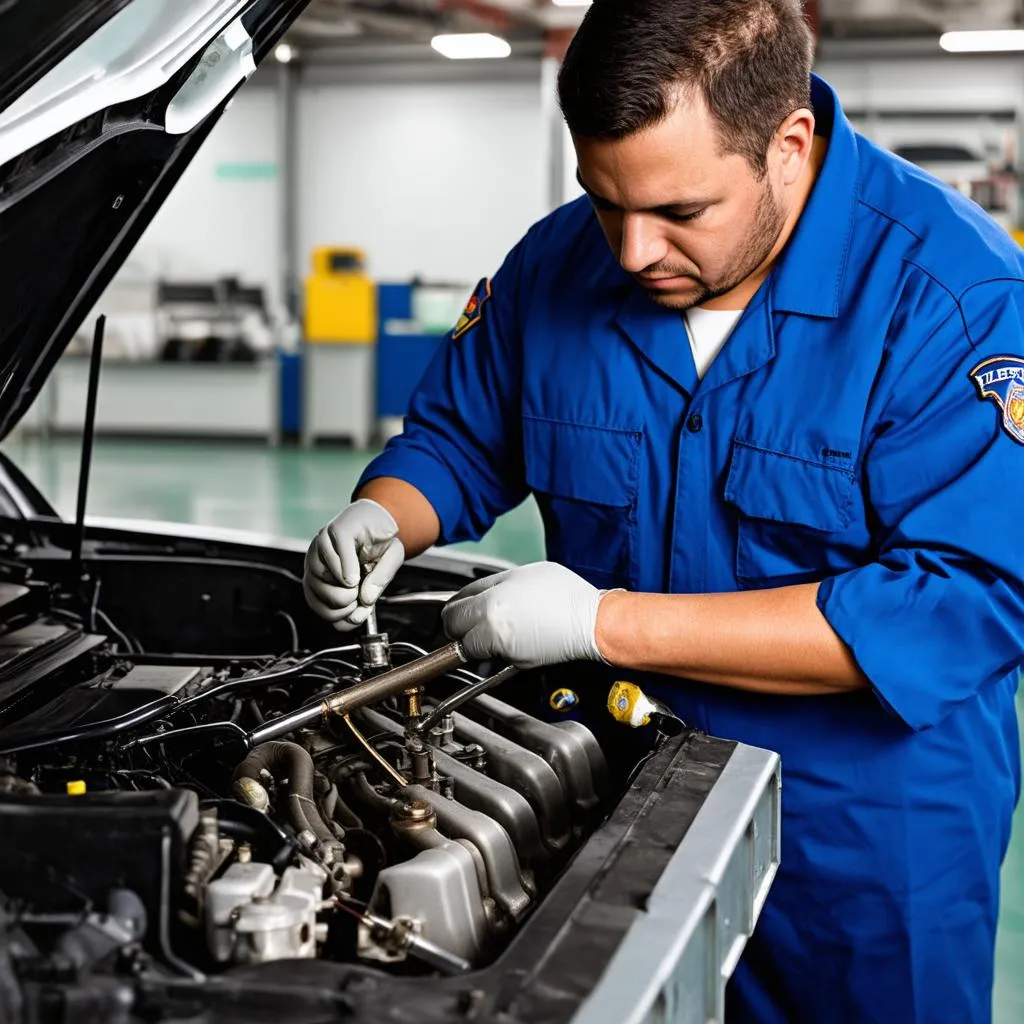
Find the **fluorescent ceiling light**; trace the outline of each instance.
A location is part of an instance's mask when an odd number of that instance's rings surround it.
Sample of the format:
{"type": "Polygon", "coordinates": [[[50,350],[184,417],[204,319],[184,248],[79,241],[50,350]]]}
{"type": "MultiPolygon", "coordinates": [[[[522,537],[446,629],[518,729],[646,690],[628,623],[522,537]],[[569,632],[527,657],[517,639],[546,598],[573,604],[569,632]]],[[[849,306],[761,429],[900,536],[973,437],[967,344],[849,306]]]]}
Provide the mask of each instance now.
{"type": "Polygon", "coordinates": [[[978,31],[953,31],[943,34],[940,39],[940,45],[946,51],[959,53],[1024,51],[1024,30],[980,30],[978,31]]]}
{"type": "Polygon", "coordinates": [[[442,55],[450,59],[486,59],[507,58],[511,53],[511,47],[506,40],[488,33],[437,34],[431,41],[432,48],[442,55]]]}
{"type": "Polygon", "coordinates": [[[277,61],[284,64],[290,63],[295,58],[295,52],[292,46],[285,43],[281,43],[275,48],[274,55],[277,61]]]}
{"type": "Polygon", "coordinates": [[[590,6],[593,0],[552,0],[552,2],[555,6],[564,7],[579,7],[590,6]]]}

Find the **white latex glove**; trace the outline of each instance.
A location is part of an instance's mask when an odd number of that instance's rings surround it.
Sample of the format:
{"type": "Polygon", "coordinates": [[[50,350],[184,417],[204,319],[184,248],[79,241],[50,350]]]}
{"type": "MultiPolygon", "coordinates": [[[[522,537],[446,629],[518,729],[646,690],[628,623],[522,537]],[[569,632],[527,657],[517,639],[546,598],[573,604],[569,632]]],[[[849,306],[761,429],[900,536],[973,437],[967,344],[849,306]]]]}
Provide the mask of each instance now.
{"type": "Polygon", "coordinates": [[[308,549],[305,561],[303,588],[307,603],[311,609],[341,632],[353,631],[364,623],[381,594],[390,583],[405,560],[405,549],[398,537],[398,526],[389,512],[378,503],[368,499],[360,499],[348,507],[318,533],[308,549]]]}
{"type": "Polygon", "coordinates": [[[565,567],[555,563],[545,562],[520,567],[474,582],[458,593],[443,610],[443,623],[449,638],[462,641],[467,655],[473,660],[502,659],[522,669],[586,660],[604,661],[596,645],[595,634],[598,608],[604,593],[565,567]]]}

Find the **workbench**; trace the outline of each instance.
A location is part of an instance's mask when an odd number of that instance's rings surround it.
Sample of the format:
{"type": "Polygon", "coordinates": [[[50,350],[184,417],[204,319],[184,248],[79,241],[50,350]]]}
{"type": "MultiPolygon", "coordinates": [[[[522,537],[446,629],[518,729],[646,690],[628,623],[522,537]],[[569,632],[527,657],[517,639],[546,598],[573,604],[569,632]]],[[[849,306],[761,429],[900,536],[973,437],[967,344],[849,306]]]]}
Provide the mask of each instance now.
{"type": "MultiPolygon", "coordinates": [[[[103,360],[96,412],[96,434],[157,435],[188,437],[259,437],[276,446],[280,438],[280,374],[278,358],[274,355],[251,362],[202,363],[131,360],[103,360]]],[[[65,355],[58,363],[23,423],[24,431],[39,434],[80,432],[84,421],[89,370],[89,357],[65,355]]]]}

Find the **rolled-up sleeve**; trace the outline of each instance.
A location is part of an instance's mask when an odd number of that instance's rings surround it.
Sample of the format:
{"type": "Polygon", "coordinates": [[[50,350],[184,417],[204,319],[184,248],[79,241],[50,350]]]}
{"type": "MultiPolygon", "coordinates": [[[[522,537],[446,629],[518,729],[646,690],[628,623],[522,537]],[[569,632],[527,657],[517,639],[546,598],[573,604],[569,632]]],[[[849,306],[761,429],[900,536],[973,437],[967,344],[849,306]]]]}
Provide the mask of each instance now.
{"type": "Polygon", "coordinates": [[[882,704],[914,730],[933,726],[984,687],[1005,678],[1024,663],[1024,493],[1020,485],[1024,471],[1024,282],[1002,281],[978,285],[957,301],[947,317],[919,344],[900,344],[911,356],[894,355],[885,375],[888,396],[863,457],[863,484],[875,524],[877,555],[872,563],[824,581],[818,590],[818,607],[851,651],[882,704]]]}
{"type": "Polygon", "coordinates": [[[374,478],[393,477],[409,483],[426,496],[441,522],[440,543],[480,539],[499,516],[522,502],[527,496],[522,451],[521,402],[521,348],[518,309],[525,240],[510,254],[492,281],[481,281],[459,325],[450,333],[413,394],[403,430],[367,468],[357,485],[356,492],[374,478]]]}

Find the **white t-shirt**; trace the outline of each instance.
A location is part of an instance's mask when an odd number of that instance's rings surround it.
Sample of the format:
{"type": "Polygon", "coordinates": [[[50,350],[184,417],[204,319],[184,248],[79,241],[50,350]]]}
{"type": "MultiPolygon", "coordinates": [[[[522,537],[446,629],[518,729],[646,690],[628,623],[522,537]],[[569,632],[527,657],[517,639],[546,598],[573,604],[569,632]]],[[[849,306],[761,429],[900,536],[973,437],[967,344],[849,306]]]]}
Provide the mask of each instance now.
{"type": "Polygon", "coordinates": [[[684,312],[683,317],[691,349],[699,378],[702,380],[708,368],[724,346],[742,315],[743,310],[708,310],[695,307],[684,312]]]}

